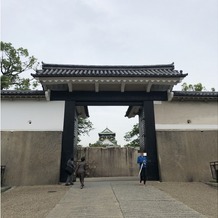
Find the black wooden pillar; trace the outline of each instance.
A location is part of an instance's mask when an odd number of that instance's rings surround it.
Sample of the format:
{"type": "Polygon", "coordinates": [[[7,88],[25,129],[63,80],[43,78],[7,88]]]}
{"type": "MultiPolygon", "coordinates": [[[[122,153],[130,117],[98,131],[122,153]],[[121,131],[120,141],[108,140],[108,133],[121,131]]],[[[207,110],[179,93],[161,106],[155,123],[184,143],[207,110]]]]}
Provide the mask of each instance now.
{"type": "Polygon", "coordinates": [[[62,139],[62,144],[61,157],[60,176],[60,182],[65,182],[67,177],[67,174],[65,173],[65,169],[67,161],[70,157],[74,157],[74,142],[75,142],[74,138],[75,126],[75,122],[76,106],[75,101],[65,101],[64,121],[62,139]]]}
{"type": "Polygon", "coordinates": [[[143,110],[142,112],[144,120],[144,146],[144,152],[146,152],[148,156],[148,164],[147,168],[148,178],[150,180],[159,180],[159,167],[157,155],[157,151],[156,134],[155,125],[154,106],[153,101],[144,101],[143,104],[143,110]]]}

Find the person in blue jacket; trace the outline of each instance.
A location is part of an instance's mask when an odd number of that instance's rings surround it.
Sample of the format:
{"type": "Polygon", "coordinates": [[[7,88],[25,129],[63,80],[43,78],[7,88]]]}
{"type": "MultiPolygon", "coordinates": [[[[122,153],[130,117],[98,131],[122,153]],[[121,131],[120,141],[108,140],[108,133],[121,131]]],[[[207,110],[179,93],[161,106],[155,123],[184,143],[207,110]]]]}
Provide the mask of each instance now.
{"type": "Polygon", "coordinates": [[[137,162],[139,165],[139,170],[140,180],[140,184],[143,181],[144,184],[146,184],[147,176],[147,153],[141,153],[141,155],[137,158],[137,162]]]}

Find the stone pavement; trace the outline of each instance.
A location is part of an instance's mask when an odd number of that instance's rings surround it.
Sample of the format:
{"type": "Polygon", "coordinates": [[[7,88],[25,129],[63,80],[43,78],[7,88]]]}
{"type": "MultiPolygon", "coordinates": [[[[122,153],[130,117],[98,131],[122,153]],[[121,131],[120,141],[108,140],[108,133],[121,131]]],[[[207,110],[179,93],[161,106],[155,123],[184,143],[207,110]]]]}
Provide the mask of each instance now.
{"type": "Polygon", "coordinates": [[[160,190],[151,184],[153,182],[148,182],[145,186],[139,183],[136,179],[131,181],[121,180],[118,181],[114,180],[106,181],[108,180],[97,180],[87,179],[84,189],[80,189],[79,182],[76,182],[69,190],[55,207],[48,214],[47,218],[82,218],[86,217],[91,218],[147,218],[145,217],[159,218],[163,217],[172,218],[182,217],[197,218],[206,217],[179,201],[173,198],[165,192],[160,190]]]}

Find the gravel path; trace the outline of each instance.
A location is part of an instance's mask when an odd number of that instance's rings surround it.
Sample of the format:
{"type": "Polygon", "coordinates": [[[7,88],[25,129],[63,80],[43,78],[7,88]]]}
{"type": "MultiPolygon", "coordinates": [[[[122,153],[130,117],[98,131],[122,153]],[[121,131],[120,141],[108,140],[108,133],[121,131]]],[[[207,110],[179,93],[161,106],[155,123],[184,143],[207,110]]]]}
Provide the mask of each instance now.
{"type": "MultiPolygon", "coordinates": [[[[48,185],[44,186],[29,186],[15,187],[1,194],[1,218],[42,218],[46,217],[51,210],[56,206],[65,195],[70,188],[70,187],[62,185],[48,185]]],[[[161,182],[148,182],[148,185],[156,188],[168,194],[172,197],[198,212],[210,218],[218,218],[218,189],[202,183],[183,183],[161,182]]],[[[91,183],[96,180],[90,179],[91,183]]],[[[87,184],[89,181],[87,178],[87,184]]]]}
{"type": "Polygon", "coordinates": [[[52,210],[70,188],[68,186],[58,185],[46,185],[44,186],[26,186],[14,187],[1,194],[1,217],[4,218],[42,218],[46,217],[50,210],[52,210]]]}
{"type": "Polygon", "coordinates": [[[167,193],[173,197],[174,198],[182,202],[191,208],[198,212],[207,216],[207,217],[216,218],[218,217],[218,190],[216,187],[212,187],[206,184],[202,183],[198,183],[192,182],[194,183],[164,182],[156,182],[151,184],[153,185],[153,186],[167,193]]]}

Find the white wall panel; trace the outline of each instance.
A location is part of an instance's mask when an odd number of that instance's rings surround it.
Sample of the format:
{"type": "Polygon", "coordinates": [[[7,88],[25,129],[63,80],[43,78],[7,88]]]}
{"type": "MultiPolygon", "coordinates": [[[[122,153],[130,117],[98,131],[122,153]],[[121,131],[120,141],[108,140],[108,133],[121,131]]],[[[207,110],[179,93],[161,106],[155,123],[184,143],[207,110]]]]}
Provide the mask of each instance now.
{"type": "Polygon", "coordinates": [[[64,101],[29,101],[31,100],[25,101],[20,100],[18,101],[5,101],[5,100],[1,102],[1,130],[4,131],[62,131],[63,129],[64,105],[64,101]]]}

